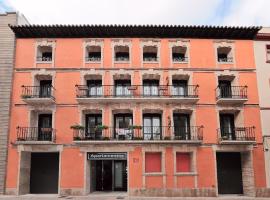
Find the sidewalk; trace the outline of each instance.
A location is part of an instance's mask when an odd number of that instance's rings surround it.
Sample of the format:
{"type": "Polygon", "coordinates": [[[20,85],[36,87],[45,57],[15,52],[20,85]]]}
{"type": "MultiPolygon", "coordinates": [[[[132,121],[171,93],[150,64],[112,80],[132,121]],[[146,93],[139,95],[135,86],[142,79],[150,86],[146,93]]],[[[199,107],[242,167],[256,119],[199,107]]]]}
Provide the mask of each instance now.
{"type": "Polygon", "coordinates": [[[81,197],[76,196],[76,197],[72,196],[68,196],[48,195],[31,195],[33,194],[18,196],[12,196],[0,195],[0,200],[4,199],[11,200],[52,200],[56,199],[63,200],[122,200],[120,199],[127,200],[163,200],[167,199],[176,200],[254,200],[252,199],[259,200],[270,200],[270,198],[255,198],[251,197],[235,196],[231,196],[211,197],[128,197],[124,192],[123,194],[119,193],[120,194],[94,194],[86,196],[79,196],[81,197]]]}

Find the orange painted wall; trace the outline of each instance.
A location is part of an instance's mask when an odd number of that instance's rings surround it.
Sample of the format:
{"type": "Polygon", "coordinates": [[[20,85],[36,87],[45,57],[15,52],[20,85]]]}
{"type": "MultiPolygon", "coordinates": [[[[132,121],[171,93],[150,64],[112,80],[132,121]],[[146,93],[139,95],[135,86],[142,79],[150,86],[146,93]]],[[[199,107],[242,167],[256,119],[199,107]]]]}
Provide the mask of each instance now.
{"type": "Polygon", "coordinates": [[[215,170],[216,172],[215,163],[215,158],[214,153],[211,147],[201,147],[203,148],[198,148],[197,155],[197,171],[199,175],[198,178],[198,188],[203,188],[216,187],[216,178],[215,170]]]}
{"type": "Polygon", "coordinates": [[[55,51],[55,66],[59,67],[72,68],[76,67],[77,68],[82,66],[83,58],[83,56],[82,39],[57,39],[55,51]]]}
{"type": "Polygon", "coordinates": [[[133,150],[135,151],[130,152],[129,155],[129,177],[128,175],[129,181],[129,187],[132,188],[142,188],[143,184],[142,179],[142,175],[143,171],[142,166],[142,149],[139,147],[138,147],[133,150]]]}
{"type": "Polygon", "coordinates": [[[86,159],[85,154],[81,152],[80,152],[78,148],[64,148],[64,149],[61,154],[61,172],[60,187],[65,188],[82,188],[84,185],[84,163],[86,159]]]}

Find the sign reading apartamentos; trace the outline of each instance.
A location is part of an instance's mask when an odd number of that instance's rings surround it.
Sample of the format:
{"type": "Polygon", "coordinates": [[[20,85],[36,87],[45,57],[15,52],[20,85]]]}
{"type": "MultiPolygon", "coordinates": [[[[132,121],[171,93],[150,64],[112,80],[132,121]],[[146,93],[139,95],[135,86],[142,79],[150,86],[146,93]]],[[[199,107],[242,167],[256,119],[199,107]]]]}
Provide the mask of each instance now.
{"type": "Polygon", "coordinates": [[[109,153],[111,152],[105,153],[94,153],[88,152],[87,155],[87,159],[90,160],[126,160],[127,158],[127,154],[125,153],[109,153]]]}

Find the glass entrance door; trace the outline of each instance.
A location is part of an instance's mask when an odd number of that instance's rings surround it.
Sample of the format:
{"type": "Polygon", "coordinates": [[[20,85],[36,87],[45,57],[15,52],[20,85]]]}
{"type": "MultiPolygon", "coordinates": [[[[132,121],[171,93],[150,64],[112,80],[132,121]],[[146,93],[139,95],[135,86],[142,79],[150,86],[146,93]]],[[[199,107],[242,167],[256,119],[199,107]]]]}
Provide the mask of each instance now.
{"type": "Polygon", "coordinates": [[[91,173],[92,175],[94,174],[95,176],[91,177],[95,179],[93,182],[95,187],[96,191],[127,191],[127,161],[125,160],[97,160],[90,163],[95,167],[92,167],[92,169],[95,170],[95,173],[91,173]]]}
{"type": "Polygon", "coordinates": [[[119,161],[115,160],[114,163],[114,190],[117,191],[126,191],[127,189],[127,165],[126,167],[127,162],[125,161],[119,161]]]}

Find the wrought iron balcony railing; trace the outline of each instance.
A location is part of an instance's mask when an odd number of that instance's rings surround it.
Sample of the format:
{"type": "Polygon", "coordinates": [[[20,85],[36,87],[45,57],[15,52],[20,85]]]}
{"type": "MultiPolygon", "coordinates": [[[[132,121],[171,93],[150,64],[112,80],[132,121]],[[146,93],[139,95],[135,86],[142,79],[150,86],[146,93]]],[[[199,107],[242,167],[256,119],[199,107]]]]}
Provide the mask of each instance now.
{"type": "Polygon", "coordinates": [[[224,58],[218,58],[218,62],[228,63],[232,63],[233,61],[233,57],[226,57],[224,58]]]}
{"type": "Polygon", "coordinates": [[[143,61],[146,62],[158,62],[158,57],[143,57],[143,61]]]}
{"type": "Polygon", "coordinates": [[[247,86],[218,86],[216,89],[216,95],[217,99],[223,98],[226,99],[247,99],[247,86]]]}
{"type": "Polygon", "coordinates": [[[85,57],[85,61],[88,62],[100,62],[101,61],[101,57],[97,56],[94,56],[90,57],[85,57]]]}
{"type": "Polygon", "coordinates": [[[113,59],[116,61],[130,62],[129,61],[129,57],[121,56],[117,56],[113,59]]]}
{"type": "Polygon", "coordinates": [[[17,141],[19,141],[23,142],[23,141],[27,142],[33,141],[44,141],[55,142],[56,136],[55,134],[56,130],[52,128],[48,128],[32,127],[17,127],[17,141]]]}
{"type": "Polygon", "coordinates": [[[52,61],[52,57],[50,56],[51,57],[39,56],[37,58],[36,56],[36,61],[43,62],[51,62],[52,61]]]}
{"type": "Polygon", "coordinates": [[[255,143],[255,127],[233,127],[235,128],[229,127],[224,127],[222,128],[217,130],[218,132],[219,137],[220,141],[254,141],[255,143]]]}
{"type": "Polygon", "coordinates": [[[178,127],[160,126],[144,126],[140,128],[122,128],[108,127],[105,129],[100,129],[97,127],[91,127],[86,130],[73,130],[73,137],[74,141],[97,140],[169,140],[192,141],[203,141],[203,126],[178,127]]]}
{"type": "Polygon", "coordinates": [[[173,62],[188,62],[188,57],[173,57],[173,62]]]}
{"type": "Polygon", "coordinates": [[[24,99],[38,98],[42,98],[42,99],[46,98],[50,98],[54,100],[55,99],[53,95],[54,91],[55,90],[53,86],[22,86],[22,93],[21,97],[24,99]]]}
{"type": "Polygon", "coordinates": [[[125,85],[121,86],[109,85],[76,85],[76,90],[77,98],[107,98],[105,97],[114,98],[119,98],[117,97],[125,98],[123,97],[130,98],[149,98],[153,97],[164,98],[198,98],[198,85],[176,86],[178,85],[166,85],[154,86],[144,85],[146,86],[140,85],[125,85]]]}

